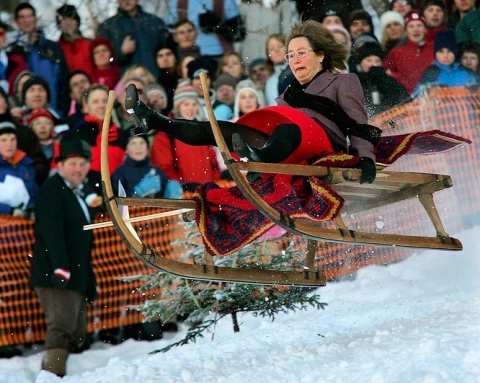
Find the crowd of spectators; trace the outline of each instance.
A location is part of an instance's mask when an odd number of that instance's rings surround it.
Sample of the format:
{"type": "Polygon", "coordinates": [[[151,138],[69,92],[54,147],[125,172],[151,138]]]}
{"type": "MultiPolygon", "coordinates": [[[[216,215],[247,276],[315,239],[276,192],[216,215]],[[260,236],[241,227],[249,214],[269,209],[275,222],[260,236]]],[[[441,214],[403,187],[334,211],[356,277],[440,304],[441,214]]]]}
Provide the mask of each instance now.
{"type": "Polygon", "coordinates": [[[285,41],[292,23],[299,18],[311,18],[321,22],[351,52],[346,71],[358,74],[364,91],[364,100],[369,117],[419,96],[430,86],[466,86],[480,84],[480,19],[475,0],[421,0],[386,0],[376,2],[379,31],[375,31],[373,15],[363,9],[361,1],[247,1],[227,0],[191,1],[169,0],[166,19],[145,11],[136,0],[118,0],[118,12],[100,24],[93,39],[83,37],[79,29],[82,20],[75,6],[66,3],[56,10],[56,24],[61,34],[58,41],[49,40],[39,27],[35,8],[29,2],[19,3],[14,12],[14,26],[0,21],[0,213],[34,219],[33,208],[38,190],[46,180],[57,172],[55,159],[61,142],[82,140],[92,149],[90,175],[84,180],[99,194],[99,141],[109,90],[115,90],[117,95],[109,133],[109,161],[116,191],[121,180],[128,196],[182,198],[182,193],[194,190],[199,183],[229,178],[221,158],[213,147],[190,147],[162,133],[150,137],[130,138],[129,129],[135,125],[124,105],[126,87],[134,83],[142,100],[159,112],[170,117],[190,120],[207,118],[199,74],[207,73],[215,115],[219,119],[235,121],[244,114],[266,105],[275,105],[275,98],[284,92],[293,77],[285,58],[287,51],[285,41]],[[15,40],[6,45],[6,33],[15,30],[15,40]]]}

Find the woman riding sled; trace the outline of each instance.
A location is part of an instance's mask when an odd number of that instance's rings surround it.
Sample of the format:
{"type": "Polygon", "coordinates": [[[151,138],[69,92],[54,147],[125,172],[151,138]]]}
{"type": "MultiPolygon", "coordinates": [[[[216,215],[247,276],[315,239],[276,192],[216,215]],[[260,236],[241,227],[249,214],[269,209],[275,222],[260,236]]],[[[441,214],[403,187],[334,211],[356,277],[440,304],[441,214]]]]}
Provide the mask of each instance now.
{"type": "MultiPolygon", "coordinates": [[[[287,41],[287,53],[285,57],[295,78],[283,94],[276,99],[280,113],[288,113],[289,106],[306,115],[303,122],[297,124],[294,118],[274,125],[266,123],[265,126],[251,126],[242,123],[242,118],[234,123],[227,121],[217,121],[228,148],[241,158],[250,161],[273,163],[305,163],[327,151],[343,152],[356,155],[360,158],[357,167],[363,171],[359,183],[372,183],[376,176],[374,146],[379,130],[369,125],[363,101],[363,91],[358,78],[355,74],[341,74],[337,72],[346,68],[345,61],[349,53],[344,45],[337,43],[332,33],[315,20],[298,21],[292,28],[287,41]],[[325,142],[324,130],[330,142],[325,142]]],[[[166,133],[189,145],[216,145],[215,139],[208,121],[191,121],[167,118],[151,109],[140,100],[134,85],[130,85],[127,91],[125,106],[128,111],[142,125],[134,132],[143,133],[152,128],[166,133]]],[[[262,114],[262,109],[251,113],[262,114]]]]}

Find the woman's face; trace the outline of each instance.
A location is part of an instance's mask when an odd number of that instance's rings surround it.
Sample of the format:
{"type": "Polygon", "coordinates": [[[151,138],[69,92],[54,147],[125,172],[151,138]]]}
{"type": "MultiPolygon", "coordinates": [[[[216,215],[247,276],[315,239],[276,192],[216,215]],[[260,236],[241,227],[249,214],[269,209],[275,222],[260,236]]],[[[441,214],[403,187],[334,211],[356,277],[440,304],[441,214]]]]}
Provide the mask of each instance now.
{"type": "Polygon", "coordinates": [[[38,138],[40,142],[48,140],[50,140],[52,137],[54,125],[52,121],[48,118],[42,116],[37,118],[31,122],[31,127],[34,132],[38,138]]]}
{"type": "Polygon", "coordinates": [[[171,49],[165,48],[159,50],[156,55],[156,62],[158,67],[162,69],[166,69],[175,67],[176,63],[176,59],[174,54],[171,49]]]}
{"type": "Polygon", "coordinates": [[[408,0],[394,0],[392,6],[392,10],[398,12],[404,17],[409,13],[412,11],[412,7],[408,0]]]}
{"type": "Polygon", "coordinates": [[[281,42],[275,38],[270,38],[267,43],[267,46],[268,56],[274,64],[280,64],[284,62],[284,57],[287,52],[286,51],[286,46],[281,42]]]}
{"type": "Polygon", "coordinates": [[[48,94],[46,89],[42,85],[36,84],[29,87],[25,94],[25,98],[24,103],[29,109],[44,108],[47,106],[48,100],[48,94]]]}
{"type": "Polygon", "coordinates": [[[239,110],[244,114],[248,113],[255,110],[259,108],[258,100],[256,94],[251,90],[244,90],[240,95],[238,100],[239,106],[239,110]]]}
{"type": "Polygon", "coordinates": [[[311,81],[316,74],[323,68],[322,63],[324,56],[323,54],[317,54],[313,51],[309,41],[306,37],[299,37],[291,40],[288,47],[288,53],[293,55],[292,59],[288,61],[291,71],[300,84],[305,84],[311,81]],[[297,52],[307,51],[306,57],[299,58],[297,52]]]}
{"type": "Polygon", "coordinates": [[[389,41],[390,40],[397,40],[404,36],[404,27],[400,22],[396,21],[390,21],[385,27],[385,33],[389,41]]]}
{"type": "Polygon", "coordinates": [[[178,111],[182,119],[183,118],[189,120],[194,120],[198,113],[199,107],[198,103],[195,99],[191,98],[193,99],[188,99],[183,101],[178,107],[178,111]]]}
{"type": "Polygon", "coordinates": [[[414,20],[409,22],[406,27],[406,35],[409,40],[417,44],[425,40],[427,30],[425,24],[421,21],[414,20]]]}
{"type": "Polygon", "coordinates": [[[462,56],[460,61],[463,66],[471,70],[476,73],[478,70],[479,62],[479,58],[477,54],[472,52],[464,52],[462,56]]]}
{"type": "Polygon", "coordinates": [[[109,68],[111,64],[112,60],[111,53],[107,45],[101,44],[96,47],[92,50],[93,56],[94,66],[100,69],[102,69],[109,68]]]}
{"type": "Polygon", "coordinates": [[[90,92],[88,96],[87,103],[88,114],[100,120],[103,120],[105,115],[106,109],[107,104],[108,94],[105,90],[101,89],[95,89],[90,92]]]}
{"type": "Polygon", "coordinates": [[[244,69],[240,60],[236,55],[231,55],[226,58],[225,63],[222,67],[221,69],[223,73],[227,73],[233,76],[234,78],[239,79],[243,77],[244,75],[244,69]]]}
{"type": "Polygon", "coordinates": [[[13,133],[5,133],[0,135],[0,156],[3,158],[8,160],[13,158],[14,155],[17,149],[17,138],[15,134],[13,133]]]}

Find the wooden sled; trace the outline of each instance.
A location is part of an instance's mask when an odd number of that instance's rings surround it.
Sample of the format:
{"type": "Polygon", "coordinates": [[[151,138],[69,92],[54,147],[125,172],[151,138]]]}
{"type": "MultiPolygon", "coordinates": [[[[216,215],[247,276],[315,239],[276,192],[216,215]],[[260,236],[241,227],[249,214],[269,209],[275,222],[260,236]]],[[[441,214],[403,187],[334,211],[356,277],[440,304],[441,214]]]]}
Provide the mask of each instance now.
{"type": "MultiPolygon", "coordinates": [[[[189,264],[165,258],[141,242],[129,222],[124,222],[119,211],[119,205],[159,207],[177,209],[192,209],[183,214],[185,220],[193,220],[196,203],[192,200],[149,199],[119,197],[114,195],[111,184],[107,152],[108,148],[108,131],[115,94],[112,90],[109,97],[102,133],[102,151],[101,170],[105,202],[114,226],[124,242],[133,253],[146,264],[165,272],[190,279],[277,285],[323,286],[326,282],[323,274],[316,270],[314,260],[318,241],[328,241],[358,244],[451,250],[462,250],[462,243],[446,233],[433,200],[433,193],[452,186],[451,176],[445,175],[379,171],[374,184],[360,185],[358,181],[362,171],[356,169],[334,168],[287,164],[245,163],[233,159],[218,126],[207,92],[205,98],[210,121],[217,145],[234,180],[246,198],[264,215],[276,224],[290,232],[308,238],[307,266],[301,271],[287,271],[233,268],[215,266],[213,257],[205,252],[203,265],[189,264]],[[336,228],[327,228],[315,222],[292,218],[278,211],[268,204],[256,193],[242,174],[241,170],[258,172],[320,177],[341,195],[345,200],[344,212],[351,214],[417,197],[429,216],[436,234],[435,236],[418,236],[361,232],[349,229],[338,214],[334,221],[336,228]]],[[[204,89],[208,89],[204,73],[200,76],[204,89]]]]}

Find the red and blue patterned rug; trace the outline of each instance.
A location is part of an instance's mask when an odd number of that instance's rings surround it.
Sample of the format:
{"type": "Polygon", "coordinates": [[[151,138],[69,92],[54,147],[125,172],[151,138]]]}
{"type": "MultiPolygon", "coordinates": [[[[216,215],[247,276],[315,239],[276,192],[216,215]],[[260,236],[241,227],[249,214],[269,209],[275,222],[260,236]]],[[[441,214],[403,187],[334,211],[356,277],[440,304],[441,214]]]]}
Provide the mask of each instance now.
{"type": "MultiPolygon", "coordinates": [[[[201,232],[206,250],[213,255],[227,255],[254,241],[271,229],[275,225],[254,207],[245,197],[238,187],[222,188],[210,181],[198,187],[193,197],[197,203],[196,214],[196,222],[201,232]]],[[[328,221],[333,219],[340,213],[344,201],[340,195],[316,177],[291,176],[289,175],[265,174],[251,184],[252,188],[270,205],[284,214],[296,219],[300,218],[315,221],[328,221]]],[[[381,137],[375,149],[377,164],[390,165],[406,154],[433,154],[453,149],[471,141],[458,136],[437,130],[400,135],[381,137]]],[[[355,167],[360,158],[343,153],[331,153],[323,156],[314,162],[313,165],[335,167],[355,167]]]]}

